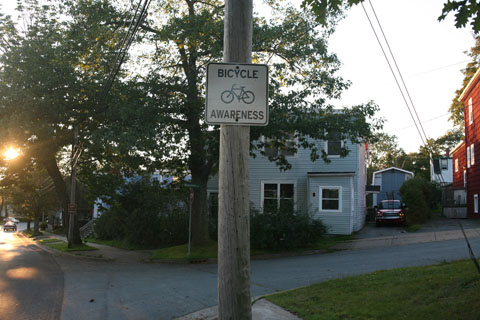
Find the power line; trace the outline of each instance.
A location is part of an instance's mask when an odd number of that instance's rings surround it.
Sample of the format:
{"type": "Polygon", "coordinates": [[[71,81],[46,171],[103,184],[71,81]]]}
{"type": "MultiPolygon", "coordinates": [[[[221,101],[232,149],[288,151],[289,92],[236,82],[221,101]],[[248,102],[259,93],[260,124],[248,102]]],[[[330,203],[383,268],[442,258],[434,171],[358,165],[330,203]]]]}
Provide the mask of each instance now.
{"type": "MultiPolygon", "coordinates": [[[[418,125],[408,103],[404,93],[397,77],[390,62],[383,46],[376,31],[370,18],[362,2],[361,5],[373,31],[378,43],[379,43],[380,47],[389,67],[392,74],[399,89],[406,106],[414,123],[418,133],[422,141],[423,145],[427,146],[426,145],[426,142],[418,125]]],[[[386,36],[383,33],[384,37],[386,36]]],[[[378,18],[377,21],[378,23],[378,18]]],[[[398,70],[398,65],[397,68],[398,70]]]]}
{"type": "MultiPolygon", "coordinates": [[[[424,124],[431,121],[438,119],[445,116],[449,115],[451,113],[447,113],[431,118],[421,122],[423,124],[424,124]]],[[[404,127],[397,129],[391,130],[391,132],[401,131],[402,130],[413,127],[415,125],[411,125],[409,126],[404,127]]]]}
{"type": "Polygon", "coordinates": [[[386,43],[393,60],[396,68],[400,77],[401,81],[406,92],[412,107],[414,111],[418,121],[420,127],[424,135],[426,141],[427,139],[428,141],[428,137],[426,134],[422,124],[419,117],[415,106],[411,97],[408,89],[405,83],[401,72],[399,68],[394,55],[391,49],[388,41],[381,24],[376,13],[374,8],[373,5],[370,0],[369,1],[369,2],[377,22],[379,26],[386,43]]]}

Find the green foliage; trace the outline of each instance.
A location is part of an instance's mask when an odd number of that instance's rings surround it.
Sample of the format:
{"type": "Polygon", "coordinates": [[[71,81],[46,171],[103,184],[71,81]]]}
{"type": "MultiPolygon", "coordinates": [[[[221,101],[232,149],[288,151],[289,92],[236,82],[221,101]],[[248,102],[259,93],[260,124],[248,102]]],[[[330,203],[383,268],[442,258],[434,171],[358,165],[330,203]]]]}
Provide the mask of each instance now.
{"type": "Polygon", "coordinates": [[[304,248],[319,241],[327,230],[320,220],[314,219],[311,214],[307,212],[297,211],[288,208],[271,209],[267,211],[261,212],[252,209],[250,217],[250,240],[252,249],[263,249],[276,250],[300,248],[304,248]]]}
{"type": "Polygon", "coordinates": [[[40,230],[46,230],[48,226],[47,222],[41,222],[39,228],[40,226],[40,230]]]}
{"type": "Polygon", "coordinates": [[[415,177],[404,182],[400,189],[400,193],[402,200],[408,208],[406,216],[408,224],[416,224],[426,222],[430,217],[431,191],[431,184],[423,178],[419,177],[415,177]]]}
{"type": "Polygon", "coordinates": [[[157,182],[150,182],[148,177],[126,184],[109,202],[112,206],[99,217],[95,225],[95,233],[100,240],[115,240],[124,241],[130,244],[142,247],[159,247],[184,243],[188,240],[188,213],[185,198],[180,196],[173,190],[163,187],[157,182]]]}
{"type": "MultiPolygon", "coordinates": [[[[480,31],[480,18],[479,14],[480,10],[480,6],[476,0],[448,0],[444,5],[442,12],[438,19],[440,21],[444,20],[448,14],[452,12],[455,13],[455,27],[462,28],[466,26],[469,21],[474,32],[477,33],[480,31]]],[[[317,19],[321,24],[325,25],[329,24],[328,15],[341,15],[343,11],[352,6],[362,2],[365,0],[303,0],[302,6],[311,10],[316,15],[317,19]]]]}

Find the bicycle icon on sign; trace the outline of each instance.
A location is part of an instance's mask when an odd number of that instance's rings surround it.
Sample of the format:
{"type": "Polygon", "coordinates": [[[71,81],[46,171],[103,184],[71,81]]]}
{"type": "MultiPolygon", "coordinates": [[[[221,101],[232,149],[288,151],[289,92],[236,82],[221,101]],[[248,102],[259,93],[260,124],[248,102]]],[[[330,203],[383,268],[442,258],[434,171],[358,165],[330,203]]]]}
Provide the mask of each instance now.
{"type": "Polygon", "coordinates": [[[245,90],[245,86],[236,87],[236,84],[233,84],[231,89],[230,90],[226,90],[221,93],[221,101],[227,104],[231,103],[233,101],[235,97],[237,98],[239,102],[241,101],[245,103],[246,104],[250,104],[254,102],[255,100],[255,96],[253,92],[251,91],[245,90]]]}

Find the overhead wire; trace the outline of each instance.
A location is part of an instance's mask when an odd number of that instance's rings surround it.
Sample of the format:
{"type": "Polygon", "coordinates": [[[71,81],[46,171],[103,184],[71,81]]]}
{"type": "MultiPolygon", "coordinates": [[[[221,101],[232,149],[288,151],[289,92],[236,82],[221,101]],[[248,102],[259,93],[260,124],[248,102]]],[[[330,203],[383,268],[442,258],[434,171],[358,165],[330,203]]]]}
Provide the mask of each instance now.
{"type": "MultiPolygon", "coordinates": [[[[361,3],[362,7],[372,29],[379,45],[386,60],[390,70],[398,87],[407,108],[416,128],[419,135],[424,146],[428,146],[426,142],[427,137],[424,130],[420,130],[419,126],[411,109],[408,103],[407,99],[393,68],[391,63],[374,26],[366,9],[362,1],[361,3]],[[424,137],[425,134],[425,139],[424,137]]],[[[391,55],[393,56],[393,54],[389,46],[388,46],[391,55]]],[[[382,30],[383,37],[386,39],[384,32],[382,30]]],[[[398,71],[398,66],[395,61],[395,65],[398,71]]],[[[380,23],[377,17],[377,21],[380,25],[380,23]]],[[[403,84],[404,84],[402,76],[401,78],[403,84]]],[[[418,115],[415,110],[415,112],[418,118],[418,115]]],[[[371,6],[371,2],[369,1],[369,2],[371,6]]],[[[388,45],[388,41],[387,44],[388,45]]]]}

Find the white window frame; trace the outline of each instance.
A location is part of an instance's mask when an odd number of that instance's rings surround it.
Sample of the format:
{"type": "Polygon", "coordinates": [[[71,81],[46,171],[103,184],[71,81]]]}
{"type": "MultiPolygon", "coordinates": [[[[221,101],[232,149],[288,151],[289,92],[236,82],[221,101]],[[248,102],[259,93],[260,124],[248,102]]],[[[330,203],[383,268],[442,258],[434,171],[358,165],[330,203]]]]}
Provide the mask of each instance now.
{"type": "Polygon", "coordinates": [[[470,149],[471,149],[470,152],[470,162],[471,164],[469,165],[473,166],[475,162],[474,149],[474,144],[471,144],[470,149]]]}
{"type": "Polygon", "coordinates": [[[478,197],[478,194],[474,194],[474,202],[473,200],[474,208],[474,213],[477,214],[479,213],[478,197]]]}
{"type": "Polygon", "coordinates": [[[459,160],[457,157],[455,160],[455,172],[458,172],[459,170],[459,160]]]}
{"type": "MultiPolygon", "coordinates": [[[[329,155],[328,152],[328,140],[325,140],[325,145],[324,149],[326,153],[328,158],[338,158],[341,156],[339,155],[329,155]]],[[[341,141],[341,148],[344,148],[345,144],[345,143],[342,139],[341,141]]]]}
{"type": "Polygon", "coordinates": [[[473,102],[471,97],[468,102],[469,119],[469,124],[473,124],[473,102]]]}
{"type": "Polygon", "coordinates": [[[465,189],[467,186],[467,174],[465,169],[463,172],[464,184],[465,189]]]}
{"type": "Polygon", "coordinates": [[[440,168],[442,171],[447,170],[448,170],[448,159],[440,159],[440,168]]]}
{"type": "Polygon", "coordinates": [[[264,185],[267,184],[277,184],[277,208],[279,208],[280,204],[280,187],[278,187],[282,184],[293,184],[293,189],[294,187],[293,193],[294,209],[296,209],[297,191],[297,181],[295,180],[262,180],[261,183],[261,202],[260,206],[263,210],[264,206],[264,185]]]}
{"type": "Polygon", "coordinates": [[[342,187],[340,186],[319,186],[319,211],[322,212],[342,212],[342,197],[343,199],[342,187]],[[339,193],[339,199],[338,197],[339,205],[339,209],[335,210],[329,209],[323,209],[322,201],[323,199],[323,195],[322,190],[324,189],[337,189],[339,193]]]}

